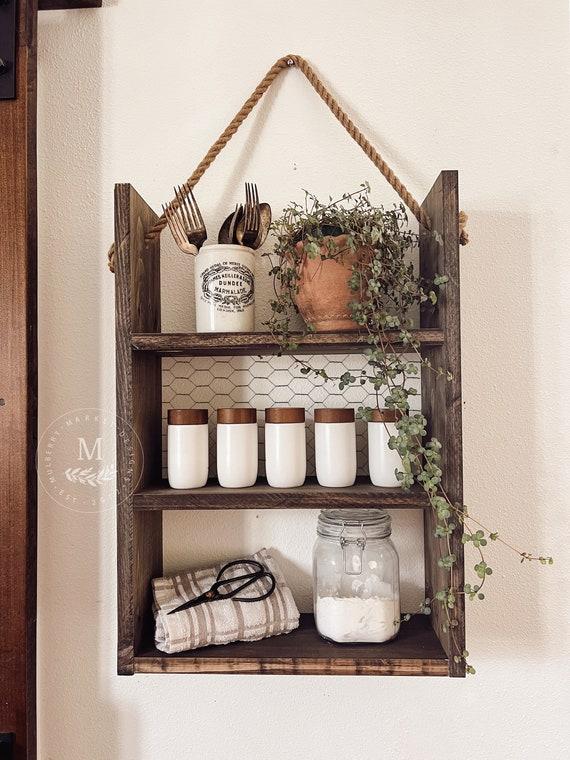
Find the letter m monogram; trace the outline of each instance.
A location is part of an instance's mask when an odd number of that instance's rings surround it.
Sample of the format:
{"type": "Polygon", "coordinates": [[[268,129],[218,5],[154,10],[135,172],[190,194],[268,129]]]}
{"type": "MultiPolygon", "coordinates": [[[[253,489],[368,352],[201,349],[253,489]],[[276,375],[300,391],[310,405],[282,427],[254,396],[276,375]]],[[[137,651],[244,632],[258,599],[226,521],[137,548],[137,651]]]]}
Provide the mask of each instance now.
{"type": "Polygon", "coordinates": [[[102,461],[101,446],[102,437],[97,437],[95,441],[90,452],[88,446],[83,436],[78,438],[79,444],[79,460],[82,461],[85,459],[90,460],[94,458],[98,461],[102,461]]]}

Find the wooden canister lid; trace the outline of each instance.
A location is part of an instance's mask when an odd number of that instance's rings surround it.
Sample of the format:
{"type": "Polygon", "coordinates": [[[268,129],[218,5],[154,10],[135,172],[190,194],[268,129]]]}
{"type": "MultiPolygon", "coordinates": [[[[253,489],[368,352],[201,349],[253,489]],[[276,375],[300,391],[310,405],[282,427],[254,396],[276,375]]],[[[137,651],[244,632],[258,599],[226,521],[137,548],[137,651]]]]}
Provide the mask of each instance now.
{"type": "Polygon", "coordinates": [[[297,423],[304,423],[305,419],[305,409],[301,407],[273,407],[265,409],[265,422],[268,423],[286,424],[297,423]]]}
{"type": "Polygon", "coordinates": [[[251,407],[233,407],[229,408],[221,408],[217,410],[217,424],[246,424],[257,423],[257,410],[251,407]]]}
{"type": "Polygon", "coordinates": [[[168,425],[199,425],[208,423],[208,413],[207,409],[193,408],[188,409],[168,409],[168,425]]]}
{"type": "Polygon", "coordinates": [[[385,408],[379,409],[377,408],[372,410],[372,413],[370,421],[377,423],[377,422],[384,423],[394,423],[402,418],[402,413],[398,410],[385,408]]]}
{"type": "Polygon", "coordinates": [[[354,422],[355,416],[354,409],[350,408],[317,408],[314,412],[314,419],[316,423],[347,423],[354,422]]]}

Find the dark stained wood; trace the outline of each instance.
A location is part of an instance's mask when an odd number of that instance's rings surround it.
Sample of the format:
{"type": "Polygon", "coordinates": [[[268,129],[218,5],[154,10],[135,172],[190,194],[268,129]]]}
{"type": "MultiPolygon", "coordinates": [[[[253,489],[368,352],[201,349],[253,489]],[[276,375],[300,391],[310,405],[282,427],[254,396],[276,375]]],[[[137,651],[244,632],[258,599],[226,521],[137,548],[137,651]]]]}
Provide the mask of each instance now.
{"type": "MultiPolygon", "coordinates": [[[[427,349],[425,355],[430,358],[433,366],[442,366],[454,374],[451,382],[438,377],[426,367],[422,371],[422,409],[428,420],[428,436],[435,436],[442,444],[442,466],[446,493],[453,503],[463,503],[462,462],[462,425],[460,327],[460,277],[458,215],[458,176],[456,171],[444,171],[439,176],[422,206],[432,220],[433,232],[420,230],[420,273],[429,278],[438,273],[448,275],[449,281],[442,290],[439,304],[436,310],[426,308],[421,314],[421,326],[427,328],[441,328],[444,334],[444,343],[441,347],[427,349]]],[[[449,573],[438,567],[437,561],[447,550],[446,543],[434,537],[435,519],[430,509],[424,511],[425,519],[425,558],[426,596],[431,598],[437,590],[447,588],[449,584],[449,573]]],[[[456,649],[449,633],[443,633],[441,628],[445,615],[438,604],[433,605],[432,622],[450,659],[450,676],[465,676],[463,663],[454,663],[453,655],[465,648],[464,596],[459,596],[457,606],[451,614],[458,624],[454,631],[456,649]]],[[[460,528],[451,536],[451,549],[458,559],[453,574],[454,587],[462,590],[464,581],[464,555],[460,528]]]]}
{"type": "Polygon", "coordinates": [[[382,645],[358,644],[337,644],[323,640],[316,632],[313,615],[305,614],[301,616],[300,628],[290,633],[254,642],[237,642],[223,646],[215,646],[168,656],[156,649],[150,639],[138,652],[135,659],[135,672],[146,673],[224,673],[257,674],[344,675],[375,675],[448,676],[447,657],[428,621],[419,615],[403,625],[397,638],[382,645]]]}
{"type": "Polygon", "coordinates": [[[116,304],[117,423],[118,597],[119,624],[118,669],[120,674],[132,674],[134,650],[150,620],[150,579],[162,573],[162,519],[160,513],[134,514],[132,494],[136,488],[143,488],[160,477],[161,405],[161,373],[160,358],[154,354],[132,355],[130,342],[133,330],[160,331],[160,242],[158,238],[150,242],[145,240],[145,232],[156,222],[157,216],[130,185],[121,184],[115,188],[116,304]]]}
{"type": "Polygon", "coordinates": [[[97,8],[102,7],[102,0],[39,0],[39,10],[52,10],[69,9],[92,8],[97,8]]]}
{"type": "MultiPolygon", "coordinates": [[[[278,345],[269,333],[180,333],[146,334],[133,334],[132,347],[138,351],[158,352],[161,356],[178,355],[186,356],[215,355],[270,355],[278,353],[278,345]]],[[[299,354],[320,352],[330,354],[362,351],[367,345],[365,336],[355,332],[346,333],[316,333],[299,338],[299,348],[294,351],[299,354]]],[[[443,341],[443,333],[440,329],[414,331],[415,338],[421,342],[423,346],[441,345],[443,341]]],[[[395,335],[393,345],[400,349],[404,348],[395,335]]]]}
{"type": "Polygon", "coordinates": [[[37,368],[36,305],[37,279],[36,154],[36,27],[37,3],[33,0],[22,0],[18,5],[18,27],[16,69],[16,99],[0,101],[0,340],[2,361],[0,368],[0,732],[15,733],[15,760],[33,760],[36,756],[35,702],[36,698],[35,646],[36,642],[36,529],[37,503],[35,459],[37,440],[37,368]]]}
{"type": "Polygon", "coordinates": [[[384,488],[373,486],[368,478],[360,477],[354,486],[349,488],[325,488],[318,485],[315,477],[309,477],[303,486],[296,488],[271,488],[264,479],[259,479],[255,486],[241,489],[223,488],[214,480],[209,481],[205,487],[197,489],[171,489],[166,481],[157,486],[150,486],[141,490],[134,495],[135,510],[206,509],[280,509],[369,508],[425,508],[428,502],[422,490],[416,489],[405,491],[400,488],[384,488]]]}

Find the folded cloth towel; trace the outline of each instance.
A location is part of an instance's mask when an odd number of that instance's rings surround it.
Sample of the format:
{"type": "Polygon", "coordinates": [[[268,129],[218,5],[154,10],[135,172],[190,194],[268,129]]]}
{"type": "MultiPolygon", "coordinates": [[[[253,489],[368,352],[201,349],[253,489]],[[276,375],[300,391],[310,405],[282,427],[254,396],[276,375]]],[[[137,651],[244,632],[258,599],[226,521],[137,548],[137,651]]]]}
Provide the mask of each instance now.
{"type": "MultiPolygon", "coordinates": [[[[256,560],[270,570],[276,581],[275,591],[266,599],[254,602],[241,602],[230,599],[204,603],[171,615],[166,614],[184,602],[205,592],[213,585],[223,564],[210,568],[184,572],[177,575],[152,580],[156,627],[155,642],[158,649],[169,654],[211,645],[223,645],[237,640],[252,641],[293,631],[299,624],[299,613],[291,592],[277,563],[267,550],[264,548],[247,559],[256,560]]],[[[256,590],[256,583],[247,590],[249,594],[263,593],[267,585],[256,590]]]]}

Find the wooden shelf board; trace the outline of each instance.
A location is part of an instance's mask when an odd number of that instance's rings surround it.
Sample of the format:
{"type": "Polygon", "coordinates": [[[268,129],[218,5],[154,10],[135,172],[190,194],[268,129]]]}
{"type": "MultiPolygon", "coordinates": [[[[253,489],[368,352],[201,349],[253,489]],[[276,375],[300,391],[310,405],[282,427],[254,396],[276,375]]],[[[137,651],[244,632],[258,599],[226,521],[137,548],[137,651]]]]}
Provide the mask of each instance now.
{"type": "Polygon", "coordinates": [[[134,509],[144,511],[150,510],[259,509],[297,509],[354,508],[372,507],[389,509],[398,508],[424,508],[429,504],[423,491],[416,489],[405,491],[400,488],[381,488],[372,485],[367,477],[359,477],[354,486],[347,488],[326,488],[319,485],[314,477],[310,477],[302,487],[282,489],[270,487],[264,479],[259,479],[255,486],[248,488],[234,489],[221,487],[215,480],[210,480],[205,487],[197,489],[171,489],[166,481],[157,486],[150,486],[134,494],[134,509]]]}
{"type": "Polygon", "coordinates": [[[448,676],[448,660],[428,620],[418,615],[402,625],[398,637],[384,644],[336,644],[322,639],[315,630],[313,614],[305,614],[301,617],[300,628],[290,633],[254,642],[240,642],[170,655],[165,654],[156,649],[152,640],[142,644],[134,659],[134,670],[138,673],[205,673],[331,675],[379,675],[448,676]]]}
{"type": "MultiPolygon", "coordinates": [[[[132,335],[131,342],[133,350],[154,352],[164,356],[179,355],[183,356],[216,355],[271,355],[279,352],[278,345],[270,333],[140,333],[132,335]]],[[[353,332],[345,333],[316,333],[299,338],[299,349],[294,353],[338,353],[361,352],[368,345],[364,334],[353,332]]],[[[443,331],[431,328],[413,331],[414,336],[424,347],[443,345],[443,331]]],[[[399,350],[406,349],[397,338],[397,332],[394,332],[394,341],[392,345],[399,350]]]]}

